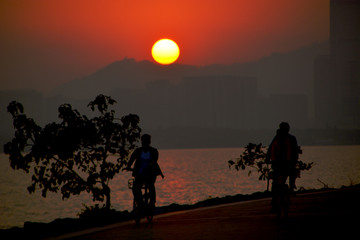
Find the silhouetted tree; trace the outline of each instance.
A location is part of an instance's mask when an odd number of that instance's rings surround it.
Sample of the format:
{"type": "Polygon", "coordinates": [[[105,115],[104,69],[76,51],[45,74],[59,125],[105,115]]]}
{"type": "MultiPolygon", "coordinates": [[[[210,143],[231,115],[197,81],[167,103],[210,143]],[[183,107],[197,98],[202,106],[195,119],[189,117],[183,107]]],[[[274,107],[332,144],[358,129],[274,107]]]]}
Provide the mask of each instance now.
{"type": "MultiPolygon", "coordinates": [[[[256,170],[259,174],[260,172],[259,180],[267,180],[267,191],[269,191],[269,183],[272,178],[272,172],[270,159],[266,157],[267,148],[261,144],[257,144],[249,143],[245,148],[244,152],[239,156],[241,157],[228,161],[229,167],[230,169],[233,165],[237,171],[242,170],[249,169],[248,176],[252,173],[252,170],[256,170]]],[[[312,167],[313,163],[304,163],[298,159],[295,166],[296,170],[296,175],[299,179],[301,171],[308,170],[312,167]]],[[[300,146],[298,150],[301,155],[302,151],[300,146]]]]}
{"type": "Polygon", "coordinates": [[[63,199],[68,198],[72,195],[77,195],[84,191],[90,193],[95,201],[106,201],[106,210],[111,208],[109,181],[127,164],[129,152],[136,147],[136,143],[140,137],[139,116],[131,114],[124,116],[120,119],[116,119],[114,110],[108,108],[117,102],[110,97],[102,95],[98,95],[95,100],[90,102],[88,106],[94,111],[98,112],[95,117],[90,119],[84,115],[82,115],[69,104],[63,104],[58,108],[60,123],[49,123],[43,128],[37,125],[34,120],[26,116],[22,105],[15,101],[11,102],[8,107],[8,112],[12,115],[15,135],[11,142],[4,144],[4,152],[9,155],[10,164],[13,169],[21,169],[28,173],[32,174],[32,183],[27,189],[32,194],[36,189],[42,189],[42,196],[46,197],[48,191],[53,192],[61,191],[63,199]]]}

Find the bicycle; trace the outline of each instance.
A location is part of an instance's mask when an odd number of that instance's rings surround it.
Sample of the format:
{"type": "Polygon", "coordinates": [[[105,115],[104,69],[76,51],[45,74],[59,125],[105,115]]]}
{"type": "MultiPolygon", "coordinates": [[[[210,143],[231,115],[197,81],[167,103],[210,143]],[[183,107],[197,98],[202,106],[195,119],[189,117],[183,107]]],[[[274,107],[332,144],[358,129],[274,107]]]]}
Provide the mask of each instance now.
{"type": "MultiPolygon", "coordinates": [[[[153,217],[153,208],[150,204],[150,199],[149,188],[147,184],[143,184],[142,188],[141,186],[142,199],[139,200],[134,197],[133,204],[133,212],[134,218],[136,225],[140,225],[141,218],[146,217],[148,223],[152,223],[153,217]]],[[[136,179],[132,178],[128,180],[128,187],[129,189],[133,189],[135,180],[136,179]]]]}
{"type": "Polygon", "coordinates": [[[273,205],[273,209],[279,219],[283,215],[286,219],[288,216],[288,214],[290,202],[290,192],[289,187],[287,183],[283,181],[282,176],[279,176],[279,178],[276,183],[273,187],[273,198],[272,203],[273,205]]]}

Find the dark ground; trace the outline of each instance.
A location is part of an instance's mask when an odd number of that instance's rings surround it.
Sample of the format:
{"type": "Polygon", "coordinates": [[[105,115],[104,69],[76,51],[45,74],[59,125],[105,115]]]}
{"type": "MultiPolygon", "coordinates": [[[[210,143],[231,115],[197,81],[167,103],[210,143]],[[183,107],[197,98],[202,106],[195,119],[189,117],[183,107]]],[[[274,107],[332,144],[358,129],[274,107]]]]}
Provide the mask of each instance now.
{"type": "Polygon", "coordinates": [[[74,239],[78,240],[103,239],[173,239],[232,239],[264,239],[268,240],[275,239],[359,239],[360,231],[359,225],[360,203],[360,186],[310,193],[299,194],[291,199],[292,203],[290,207],[289,217],[285,219],[278,219],[275,215],[270,213],[270,199],[268,198],[194,209],[159,215],[154,218],[154,222],[150,225],[144,221],[138,227],[131,221],[120,223],[61,236],[53,239],[74,239]]]}

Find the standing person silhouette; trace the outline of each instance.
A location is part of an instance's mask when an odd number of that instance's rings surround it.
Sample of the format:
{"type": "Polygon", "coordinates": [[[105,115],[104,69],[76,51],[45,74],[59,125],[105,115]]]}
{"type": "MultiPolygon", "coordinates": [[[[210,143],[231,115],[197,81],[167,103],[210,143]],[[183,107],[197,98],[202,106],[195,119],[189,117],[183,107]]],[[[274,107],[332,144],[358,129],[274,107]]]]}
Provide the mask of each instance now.
{"type": "Polygon", "coordinates": [[[278,190],[285,184],[288,177],[289,177],[289,186],[291,193],[296,187],[295,183],[296,175],[296,163],[298,160],[298,147],[296,137],[290,134],[289,133],[290,127],[288,123],[282,122],[279,126],[277,133],[269,147],[267,155],[271,162],[273,173],[273,182],[272,186],[273,198],[273,204],[275,199],[277,196],[278,190]]]}
{"type": "Polygon", "coordinates": [[[135,179],[134,181],[133,190],[134,199],[140,203],[138,204],[142,204],[142,195],[141,188],[145,183],[149,187],[150,205],[153,209],[155,207],[156,199],[155,181],[157,176],[160,175],[164,178],[164,176],[157,162],[159,154],[157,149],[150,146],[151,142],[151,136],[148,134],[144,134],[141,138],[142,147],[136,149],[131,156],[126,169],[130,169],[133,163],[135,162],[133,172],[132,174],[135,179]]]}

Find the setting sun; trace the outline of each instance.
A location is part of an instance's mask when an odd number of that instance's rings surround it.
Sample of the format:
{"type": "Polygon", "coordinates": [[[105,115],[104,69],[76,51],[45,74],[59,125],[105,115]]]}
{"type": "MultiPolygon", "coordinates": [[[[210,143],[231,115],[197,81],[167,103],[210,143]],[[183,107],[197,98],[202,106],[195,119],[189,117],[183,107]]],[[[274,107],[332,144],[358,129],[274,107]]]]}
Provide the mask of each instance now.
{"type": "Polygon", "coordinates": [[[156,62],[166,65],[175,62],[178,58],[180,53],[178,45],[172,40],[168,39],[163,39],[159,40],[153,45],[151,53],[152,53],[152,56],[156,62]]]}

